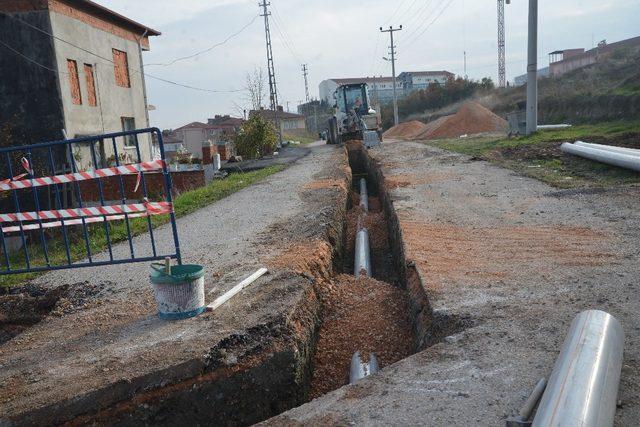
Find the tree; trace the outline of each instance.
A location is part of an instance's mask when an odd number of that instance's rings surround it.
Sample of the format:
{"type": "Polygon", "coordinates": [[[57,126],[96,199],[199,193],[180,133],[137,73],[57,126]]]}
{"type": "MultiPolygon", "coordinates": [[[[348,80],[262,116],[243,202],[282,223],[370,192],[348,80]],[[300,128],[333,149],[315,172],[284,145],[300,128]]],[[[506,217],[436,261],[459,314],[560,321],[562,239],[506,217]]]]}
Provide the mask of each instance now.
{"type": "Polygon", "coordinates": [[[256,115],[243,123],[235,139],[236,152],[244,158],[255,158],[274,153],[278,140],[276,130],[273,124],[260,116],[256,115]]]}
{"type": "Polygon", "coordinates": [[[256,67],[252,73],[246,73],[246,84],[245,89],[247,93],[245,98],[253,110],[259,110],[263,106],[263,102],[267,97],[265,92],[266,88],[265,79],[262,68],[256,67]]]}

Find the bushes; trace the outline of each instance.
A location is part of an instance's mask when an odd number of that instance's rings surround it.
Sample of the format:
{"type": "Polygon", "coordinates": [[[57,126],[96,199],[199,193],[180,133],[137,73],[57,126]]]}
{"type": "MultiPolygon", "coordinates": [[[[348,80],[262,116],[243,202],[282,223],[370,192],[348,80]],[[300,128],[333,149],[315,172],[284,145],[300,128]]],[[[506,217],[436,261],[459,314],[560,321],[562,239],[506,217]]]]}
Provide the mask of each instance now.
{"type": "Polygon", "coordinates": [[[235,139],[236,153],[246,159],[256,158],[273,153],[277,145],[277,137],[276,130],[272,123],[259,116],[255,116],[243,123],[235,139]]]}

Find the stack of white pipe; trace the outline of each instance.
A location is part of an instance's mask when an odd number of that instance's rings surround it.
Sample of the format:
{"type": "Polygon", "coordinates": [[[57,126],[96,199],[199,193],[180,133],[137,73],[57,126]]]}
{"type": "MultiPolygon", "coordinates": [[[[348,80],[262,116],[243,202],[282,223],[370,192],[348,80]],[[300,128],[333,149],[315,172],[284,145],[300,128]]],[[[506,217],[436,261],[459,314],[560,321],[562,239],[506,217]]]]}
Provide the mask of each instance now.
{"type": "Polygon", "coordinates": [[[640,172],[640,149],[636,149],[587,143],[582,141],[577,141],[573,144],[569,143],[563,143],[560,148],[564,152],[608,164],[640,172]]]}

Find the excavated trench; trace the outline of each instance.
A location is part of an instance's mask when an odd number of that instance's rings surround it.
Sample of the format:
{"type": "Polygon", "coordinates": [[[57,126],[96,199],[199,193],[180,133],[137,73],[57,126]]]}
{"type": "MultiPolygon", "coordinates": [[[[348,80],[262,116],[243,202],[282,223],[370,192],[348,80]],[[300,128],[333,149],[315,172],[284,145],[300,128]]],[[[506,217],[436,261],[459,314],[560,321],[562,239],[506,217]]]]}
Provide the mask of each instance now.
{"type": "Polygon", "coordinates": [[[344,188],[344,183],[358,183],[360,177],[366,178],[369,196],[369,212],[365,214],[360,210],[358,189],[355,185],[333,199],[339,203],[327,223],[324,238],[292,246],[290,255],[285,254],[269,265],[280,272],[262,286],[263,292],[255,296],[257,304],[268,304],[267,300],[275,295],[284,302],[291,300],[290,311],[273,313],[273,319],[224,339],[211,348],[203,361],[187,362],[179,373],[154,372],[138,385],[123,389],[120,399],[106,387],[103,401],[95,408],[95,398],[59,406],[59,417],[50,411],[34,413],[30,419],[35,421],[109,424],[130,423],[134,420],[167,423],[184,421],[201,422],[219,421],[220,425],[249,425],[269,418],[347,384],[351,357],[358,350],[365,360],[374,352],[382,368],[425,348],[466,327],[469,322],[431,311],[418,269],[405,258],[401,229],[391,199],[387,193],[381,169],[359,142],[346,143],[350,169],[338,164],[339,175],[315,184],[319,188],[344,188]],[[359,225],[368,229],[370,238],[372,277],[354,277],[354,241],[359,225]]]}

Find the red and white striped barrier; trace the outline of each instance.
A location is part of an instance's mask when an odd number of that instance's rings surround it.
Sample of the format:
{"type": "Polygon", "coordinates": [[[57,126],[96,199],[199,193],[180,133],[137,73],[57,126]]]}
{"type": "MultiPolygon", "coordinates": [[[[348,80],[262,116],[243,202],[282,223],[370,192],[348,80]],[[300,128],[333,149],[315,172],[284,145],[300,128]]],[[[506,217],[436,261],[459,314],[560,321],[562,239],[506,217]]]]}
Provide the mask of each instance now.
{"type": "MultiPolygon", "coordinates": [[[[160,170],[166,166],[164,160],[155,160],[153,161],[94,170],[39,178],[15,180],[13,181],[6,180],[0,182],[0,191],[4,191],[51,185],[92,179],[103,178],[113,176],[133,174],[139,174],[142,172],[160,170]]],[[[139,176],[138,185],[140,180],[139,176]]]]}
{"type": "Polygon", "coordinates": [[[158,212],[165,213],[166,209],[173,210],[172,204],[168,202],[146,202],[142,203],[119,205],[113,205],[55,210],[46,211],[14,213],[0,214],[0,222],[32,221],[46,219],[54,219],[75,218],[138,213],[148,213],[152,215],[159,214],[158,212]]]}
{"type": "MultiPolygon", "coordinates": [[[[21,230],[27,231],[65,226],[83,224],[83,219],[70,219],[72,220],[58,221],[50,221],[41,223],[35,223],[23,225],[22,228],[19,226],[11,226],[2,228],[3,233],[17,232],[21,230]]],[[[128,217],[130,219],[164,214],[168,214],[172,212],[172,208],[166,208],[162,210],[150,211],[143,213],[137,213],[126,215],[115,215],[94,217],[84,218],[84,224],[96,223],[99,223],[109,221],[123,220],[128,217]]]]}

